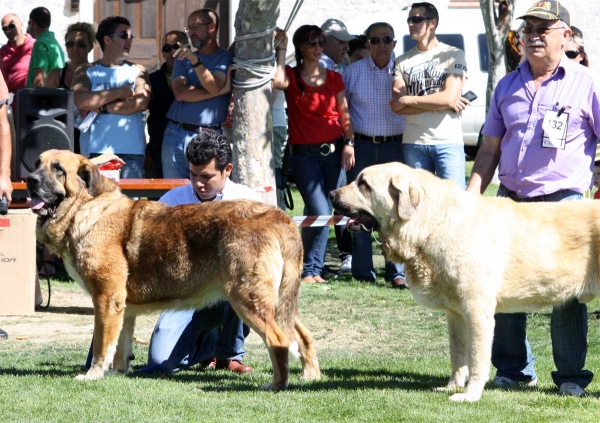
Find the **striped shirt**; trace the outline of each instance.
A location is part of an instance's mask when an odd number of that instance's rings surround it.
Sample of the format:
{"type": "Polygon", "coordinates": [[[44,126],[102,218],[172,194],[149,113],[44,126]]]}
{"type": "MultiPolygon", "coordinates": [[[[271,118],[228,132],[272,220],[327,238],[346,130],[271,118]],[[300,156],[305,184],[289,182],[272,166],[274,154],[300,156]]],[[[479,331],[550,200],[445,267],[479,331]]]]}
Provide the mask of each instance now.
{"type": "Polygon", "coordinates": [[[346,61],[343,62],[339,64],[336,64],[333,59],[332,59],[323,53],[320,59],[319,60],[319,65],[325,68],[326,69],[334,71],[342,75],[343,75],[344,72],[347,66],[346,61]]]}
{"type": "Polygon", "coordinates": [[[355,132],[370,136],[387,136],[403,134],[404,129],[404,117],[394,113],[389,104],[392,96],[394,57],[390,59],[387,66],[380,70],[370,56],[348,66],[343,75],[345,86],[345,92],[349,107],[349,111],[355,132]]]}

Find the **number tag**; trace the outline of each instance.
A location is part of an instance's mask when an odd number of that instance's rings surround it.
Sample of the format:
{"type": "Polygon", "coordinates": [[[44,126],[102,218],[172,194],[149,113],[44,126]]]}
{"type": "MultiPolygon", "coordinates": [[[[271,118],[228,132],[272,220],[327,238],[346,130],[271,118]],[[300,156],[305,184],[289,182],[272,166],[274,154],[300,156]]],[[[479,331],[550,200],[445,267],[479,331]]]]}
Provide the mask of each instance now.
{"type": "Polygon", "coordinates": [[[556,111],[548,110],[545,114],[542,127],[544,132],[543,136],[542,145],[543,147],[564,149],[565,147],[568,122],[568,113],[564,112],[560,114],[556,111]]]}

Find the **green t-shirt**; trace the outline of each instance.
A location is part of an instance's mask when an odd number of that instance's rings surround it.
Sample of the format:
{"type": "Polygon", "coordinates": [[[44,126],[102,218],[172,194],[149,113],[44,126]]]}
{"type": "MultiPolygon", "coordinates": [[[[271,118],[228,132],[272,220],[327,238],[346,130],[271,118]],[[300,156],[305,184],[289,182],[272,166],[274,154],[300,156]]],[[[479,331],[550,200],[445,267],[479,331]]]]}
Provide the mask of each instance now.
{"type": "Polygon", "coordinates": [[[47,75],[52,70],[58,68],[63,68],[65,64],[65,60],[63,51],[56,39],[53,32],[49,31],[45,31],[37,38],[33,47],[26,87],[31,89],[32,87],[35,72],[33,71],[37,68],[45,69],[47,75]]]}

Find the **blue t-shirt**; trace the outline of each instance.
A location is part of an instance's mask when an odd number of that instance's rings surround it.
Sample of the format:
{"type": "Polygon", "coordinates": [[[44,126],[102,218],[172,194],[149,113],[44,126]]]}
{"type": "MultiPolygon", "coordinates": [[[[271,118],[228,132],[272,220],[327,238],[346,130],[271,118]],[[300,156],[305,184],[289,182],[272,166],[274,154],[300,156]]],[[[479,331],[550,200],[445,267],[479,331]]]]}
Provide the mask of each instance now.
{"type": "MultiPolygon", "coordinates": [[[[186,102],[174,100],[166,116],[173,121],[185,123],[192,125],[207,126],[219,125],[226,120],[231,93],[227,93],[207,100],[196,102],[186,102]]],[[[220,49],[211,55],[207,56],[195,53],[202,61],[204,65],[211,73],[220,72],[226,74],[228,68],[233,60],[233,53],[222,49],[220,49]]],[[[188,59],[175,61],[172,80],[180,76],[186,77],[188,84],[197,87],[202,87],[194,68],[188,59]]]]}
{"type": "MultiPolygon", "coordinates": [[[[144,155],[145,149],[145,139],[142,112],[137,112],[130,115],[123,115],[110,113],[100,114],[95,118],[88,131],[82,133],[80,138],[82,154],[87,156],[91,153],[106,153],[144,155]]],[[[105,67],[99,63],[95,63],[87,69],[86,73],[90,81],[90,91],[99,91],[117,88],[127,84],[134,84],[133,89],[135,90],[135,83],[142,69],[138,65],[125,61],[120,66],[112,67],[105,67]]]]}

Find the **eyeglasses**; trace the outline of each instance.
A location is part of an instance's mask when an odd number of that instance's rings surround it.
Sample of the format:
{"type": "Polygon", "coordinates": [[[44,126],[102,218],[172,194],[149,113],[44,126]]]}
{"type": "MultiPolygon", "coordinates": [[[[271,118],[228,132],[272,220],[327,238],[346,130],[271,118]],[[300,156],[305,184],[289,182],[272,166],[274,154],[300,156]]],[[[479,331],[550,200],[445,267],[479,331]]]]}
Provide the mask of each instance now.
{"type": "Polygon", "coordinates": [[[571,51],[565,51],[565,55],[570,59],[574,59],[578,57],[580,54],[581,53],[577,50],[573,50],[571,51]]]}
{"type": "Polygon", "coordinates": [[[319,47],[323,47],[327,44],[325,40],[321,39],[322,40],[311,40],[304,42],[307,44],[312,48],[315,48],[317,45],[318,43],[319,47]]]}
{"type": "Polygon", "coordinates": [[[76,47],[81,48],[87,48],[87,44],[81,41],[76,42],[72,41],[66,41],[65,44],[66,48],[72,48],[76,46],[76,47]]]}
{"type": "Polygon", "coordinates": [[[186,26],[183,30],[187,33],[195,31],[201,27],[202,26],[206,26],[210,24],[211,23],[197,23],[195,24],[190,26],[186,26]]]}
{"type": "Polygon", "coordinates": [[[386,45],[388,45],[395,41],[394,40],[392,37],[388,36],[385,36],[381,38],[379,37],[373,37],[369,39],[369,43],[372,45],[378,45],[381,41],[386,45]]]}
{"type": "Polygon", "coordinates": [[[407,22],[408,24],[412,23],[415,24],[419,24],[424,21],[426,20],[430,20],[434,19],[430,17],[417,16],[407,17],[407,22]]]}
{"type": "Polygon", "coordinates": [[[124,40],[128,40],[129,39],[133,40],[135,37],[131,34],[125,31],[123,31],[121,32],[110,35],[110,37],[118,37],[124,40]]]}
{"type": "Polygon", "coordinates": [[[176,44],[164,44],[162,48],[162,52],[167,53],[171,52],[172,51],[177,49],[178,47],[178,45],[176,44]]]}
{"type": "Polygon", "coordinates": [[[12,30],[16,28],[16,26],[12,21],[10,24],[6,26],[2,26],[2,30],[5,32],[9,30],[12,30]]]}
{"type": "Polygon", "coordinates": [[[522,30],[523,34],[528,35],[533,33],[534,32],[540,36],[545,36],[552,31],[556,30],[557,29],[562,29],[562,27],[556,27],[552,28],[547,26],[540,26],[536,27],[528,26],[524,26],[522,30]]]}

